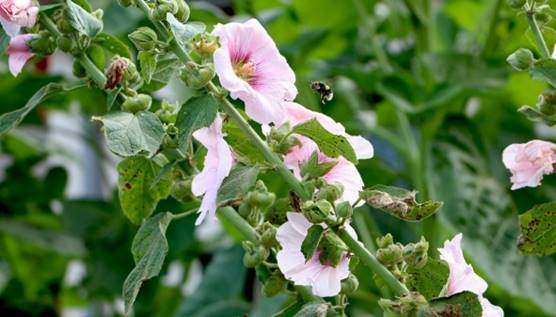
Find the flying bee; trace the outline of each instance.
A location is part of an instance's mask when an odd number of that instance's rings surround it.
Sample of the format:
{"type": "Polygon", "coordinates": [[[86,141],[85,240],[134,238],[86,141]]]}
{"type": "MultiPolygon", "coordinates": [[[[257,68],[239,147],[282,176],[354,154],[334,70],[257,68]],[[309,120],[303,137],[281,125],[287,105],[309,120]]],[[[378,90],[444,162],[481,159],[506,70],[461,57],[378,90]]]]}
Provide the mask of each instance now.
{"type": "Polygon", "coordinates": [[[311,83],[311,89],[320,95],[321,102],[324,104],[331,101],[333,99],[334,95],[333,91],[331,87],[325,83],[321,81],[314,81],[312,82],[311,83]]]}

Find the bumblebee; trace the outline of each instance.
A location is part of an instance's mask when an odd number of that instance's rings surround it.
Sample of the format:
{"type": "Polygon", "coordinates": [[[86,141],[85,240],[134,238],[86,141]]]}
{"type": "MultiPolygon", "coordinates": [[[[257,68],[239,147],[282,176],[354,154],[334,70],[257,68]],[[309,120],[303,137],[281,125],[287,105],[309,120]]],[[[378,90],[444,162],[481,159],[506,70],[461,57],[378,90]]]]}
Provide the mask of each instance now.
{"type": "Polygon", "coordinates": [[[334,95],[333,91],[331,87],[325,83],[321,81],[314,81],[312,82],[311,83],[311,89],[320,95],[321,102],[324,104],[332,100],[334,96],[334,95]]]}

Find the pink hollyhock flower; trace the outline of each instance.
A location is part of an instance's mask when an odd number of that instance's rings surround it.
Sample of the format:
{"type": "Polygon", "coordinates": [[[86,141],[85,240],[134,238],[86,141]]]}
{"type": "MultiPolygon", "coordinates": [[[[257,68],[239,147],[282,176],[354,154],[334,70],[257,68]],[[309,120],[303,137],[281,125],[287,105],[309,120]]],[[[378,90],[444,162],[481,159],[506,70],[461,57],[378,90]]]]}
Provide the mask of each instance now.
{"type": "Polygon", "coordinates": [[[33,34],[22,34],[11,38],[9,45],[7,49],[7,53],[9,56],[9,68],[12,75],[17,76],[21,71],[23,67],[28,60],[34,56],[34,54],[31,49],[27,44],[28,41],[33,38],[33,34]]]}
{"type": "Polygon", "coordinates": [[[507,147],[503,152],[503,163],[512,173],[511,181],[513,184],[511,188],[513,190],[525,187],[534,187],[539,186],[544,175],[550,174],[554,172],[553,164],[556,164],[556,145],[552,143],[539,140],[533,140],[524,144],[513,144],[507,147]]]}
{"type": "Polygon", "coordinates": [[[192,182],[192,193],[196,196],[204,195],[202,201],[199,211],[200,214],[195,224],[198,225],[204,220],[207,215],[215,216],[217,205],[217,193],[223,181],[230,173],[233,163],[232,153],[229,146],[224,140],[222,130],[222,119],[218,116],[213,123],[208,127],[202,128],[193,133],[194,138],[207,148],[207,153],[205,157],[203,170],[195,176],[192,182]]]}
{"type": "MultiPolygon", "coordinates": [[[[307,234],[308,230],[312,225],[301,213],[289,212],[287,216],[288,221],[280,226],[278,229],[276,237],[282,249],[277,253],[277,260],[279,268],[286,278],[292,281],[297,285],[311,286],[313,294],[323,297],[335,296],[341,291],[341,281],[348,277],[350,256],[346,253],[340,263],[336,266],[322,264],[319,259],[319,251],[315,252],[312,258],[306,261],[301,250],[301,246],[307,234]]],[[[356,236],[355,231],[349,226],[346,228],[351,235],[356,236]]]]}
{"type": "Polygon", "coordinates": [[[299,104],[292,102],[285,102],[286,114],[285,122],[289,122],[293,126],[303,123],[312,119],[316,119],[323,127],[333,134],[344,136],[348,141],[354,150],[358,159],[369,159],[373,157],[374,151],[372,144],[367,140],[360,136],[352,136],[346,133],[344,126],[331,118],[321,113],[312,111],[299,104]]]}
{"type": "Polygon", "coordinates": [[[504,315],[503,311],[500,307],[492,305],[483,295],[489,285],[478,275],[474,271],[471,265],[467,264],[464,258],[461,247],[462,235],[461,233],[454,237],[451,241],[446,241],[443,248],[439,248],[440,258],[448,263],[450,270],[447,287],[447,295],[450,296],[465,291],[469,291],[478,295],[483,309],[482,317],[503,317],[504,315]]]}
{"type": "Polygon", "coordinates": [[[279,122],[283,119],[284,109],[282,104],[283,100],[292,101],[298,93],[295,84],[295,75],[285,59],[279,52],[275,44],[266,31],[257,20],[252,19],[244,23],[232,23],[216,25],[212,34],[219,37],[221,47],[214,52],[214,63],[216,72],[223,87],[229,90],[232,98],[244,101],[247,115],[257,122],[264,124],[279,122]]]}
{"type": "Polygon", "coordinates": [[[32,0],[0,0],[0,23],[7,34],[11,37],[13,37],[17,35],[22,27],[31,27],[35,24],[39,8],[33,5],[32,0]]]}

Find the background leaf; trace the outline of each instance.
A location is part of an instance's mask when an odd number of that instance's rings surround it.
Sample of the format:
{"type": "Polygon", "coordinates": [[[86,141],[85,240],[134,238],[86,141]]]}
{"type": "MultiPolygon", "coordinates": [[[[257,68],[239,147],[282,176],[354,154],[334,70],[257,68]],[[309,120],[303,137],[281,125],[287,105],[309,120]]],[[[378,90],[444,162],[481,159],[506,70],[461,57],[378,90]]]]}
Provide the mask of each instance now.
{"type": "Polygon", "coordinates": [[[519,249],[526,254],[544,256],[549,255],[556,252],[556,202],[552,202],[533,207],[532,209],[519,216],[520,229],[521,235],[519,236],[518,245],[519,249]]]}

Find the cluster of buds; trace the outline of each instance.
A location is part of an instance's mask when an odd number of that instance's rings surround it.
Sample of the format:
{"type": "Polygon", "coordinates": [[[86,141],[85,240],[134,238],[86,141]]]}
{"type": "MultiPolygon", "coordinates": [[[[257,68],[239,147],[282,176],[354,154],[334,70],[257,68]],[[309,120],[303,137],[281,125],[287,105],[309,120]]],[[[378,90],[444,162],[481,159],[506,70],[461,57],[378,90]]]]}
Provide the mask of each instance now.
{"type": "Polygon", "coordinates": [[[399,298],[395,300],[383,299],[379,299],[379,304],[384,311],[390,312],[396,314],[396,316],[406,316],[410,317],[425,316],[430,316],[426,314],[426,309],[428,306],[428,302],[424,296],[416,292],[410,292],[399,298]]]}
{"type": "Polygon", "coordinates": [[[252,226],[257,227],[259,226],[264,218],[264,215],[267,209],[271,207],[275,201],[276,197],[274,193],[268,191],[263,181],[259,180],[256,184],[254,190],[248,193],[247,193],[238,209],[239,214],[249,222],[252,226]]]}
{"type": "MultiPolygon", "coordinates": [[[[56,11],[53,16],[55,22],[58,29],[62,35],[57,37],[56,42],[57,47],[65,52],[76,56],[87,51],[91,45],[93,39],[81,33],[73,27],[70,21],[71,19],[67,10],[67,8],[61,8],[56,11]]],[[[100,21],[101,21],[104,13],[102,9],[98,9],[90,13],[91,17],[100,21]]]]}
{"type": "Polygon", "coordinates": [[[406,278],[406,270],[409,268],[421,269],[427,264],[429,244],[422,236],[420,241],[416,243],[411,243],[404,245],[400,243],[395,243],[391,234],[387,234],[387,235],[377,239],[377,245],[379,249],[377,250],[376,255],[377,259],[395,275],[402,283],[406,278]]]}
{"type": "Polygon", "coordinates": [[[215,71],[213,63],[199,64],[192,62],[188,62],[185,66],[180,75],[181,79],[185,82],[187,86],[193,89],[201,89],[208,85],[215,76],[215,71]]]}
{"type": "Polygon", "coordinates": [[[291,131],[291,127],[289,123],[285,123],[279,127],[272,127],[267,137],[267,141],[272,150],[277,153],[285,154],[289,152],[293,146],[298,145],[302,145],[296,137],[292,135],[291,131]]]}

